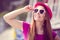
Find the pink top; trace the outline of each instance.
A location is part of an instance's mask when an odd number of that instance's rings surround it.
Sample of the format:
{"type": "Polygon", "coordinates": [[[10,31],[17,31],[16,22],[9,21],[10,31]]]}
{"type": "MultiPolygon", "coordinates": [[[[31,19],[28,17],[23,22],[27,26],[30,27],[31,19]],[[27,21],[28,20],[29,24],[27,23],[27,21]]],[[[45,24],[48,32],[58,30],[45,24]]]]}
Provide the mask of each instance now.
{"type": "MultiPolygon", "coordinates": [[[[27,40],[28,33],[30,28],[30,24],[29,24],[25,22],[23,22],[23,28],[24,40],[27,40]]],[[[36,33],[35,38],[34,40],[44,40],[44,35],[37,34],[36,33]]],[[[54,39],[57,34],[54,32],[52,32],[53,37],[54,39]]]]}

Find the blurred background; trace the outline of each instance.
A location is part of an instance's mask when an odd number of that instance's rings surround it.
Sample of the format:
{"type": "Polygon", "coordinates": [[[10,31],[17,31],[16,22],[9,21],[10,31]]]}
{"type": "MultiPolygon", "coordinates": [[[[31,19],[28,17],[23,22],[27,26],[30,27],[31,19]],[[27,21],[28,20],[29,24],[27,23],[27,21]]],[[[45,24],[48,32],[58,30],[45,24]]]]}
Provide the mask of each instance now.
{"type": "MultiPolygon", "coordinates": [[[[14,29],[8,24],[4,21],[3,16],[8,13],[12,11],[23,7],[29,4],[33,6],[36,2],[40,1],[41,2],[47,3],[51,9],[53,13],[53,16],[51,20],[52,29],[60,36],[60,10],[59,12],[60,8],[60,4],[59,6],[60,2],[60,0],[0,0],[0,40],[24,40],[23,34],[21,30],[17,29],[14,29]]],[[[15,18],[17,19],[29,22],[30,24],[31,18],[31,14],[30,13],[32,12],[27,13],[29,14],[22,14],[15,18]]]]}

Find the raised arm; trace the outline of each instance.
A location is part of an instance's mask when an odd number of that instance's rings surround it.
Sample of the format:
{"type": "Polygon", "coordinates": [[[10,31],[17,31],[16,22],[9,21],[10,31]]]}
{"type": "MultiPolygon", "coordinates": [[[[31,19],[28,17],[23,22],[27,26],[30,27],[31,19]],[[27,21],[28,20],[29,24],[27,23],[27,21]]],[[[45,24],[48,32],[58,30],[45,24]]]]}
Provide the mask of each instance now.
{"type": "Polygon", "coordinates": [[[15,18],[22,13],[31,11],[32,10],[34,9],[29,5],[28,5],[24,7],[13,11],[8,13],[3,16],[4,20],[11,26],[14,28],[18,28],[22,30],[23,23],[24,22],[16,19],[15,18]]]}

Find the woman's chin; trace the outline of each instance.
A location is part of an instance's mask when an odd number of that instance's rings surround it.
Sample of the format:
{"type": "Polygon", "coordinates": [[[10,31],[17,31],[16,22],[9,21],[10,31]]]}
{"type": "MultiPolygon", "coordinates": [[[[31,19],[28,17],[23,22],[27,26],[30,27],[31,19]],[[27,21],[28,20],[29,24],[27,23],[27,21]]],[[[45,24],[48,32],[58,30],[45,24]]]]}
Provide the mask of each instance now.
{"type": "Polygon", "coordinates": [[[37,18],[35,18],[35,22],[36,21],[40,22],[43,21],[43,19],[37,18]]]}
{"type": "Polygon", "coordinates": [[[36,20],[34,21],[40,22],[44,21],[42,20],[36,20]]]}

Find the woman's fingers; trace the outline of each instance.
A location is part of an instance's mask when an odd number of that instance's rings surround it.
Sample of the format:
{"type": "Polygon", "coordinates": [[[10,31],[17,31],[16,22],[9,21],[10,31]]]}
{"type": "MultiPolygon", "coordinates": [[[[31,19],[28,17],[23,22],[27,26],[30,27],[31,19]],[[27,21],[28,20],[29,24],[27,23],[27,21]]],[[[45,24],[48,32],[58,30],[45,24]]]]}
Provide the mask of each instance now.
{"type": "Polygon", "coordinates": [[[26,7],[25,5],[25,10],[28,12],[33,10],[33,7],[31,5],[27,5],[26,7]]]}
{"type": "Polygon", "coordinates": [[[29,5],[28,4],[28,9],[33,10],[33,7],[29,5]]]}

